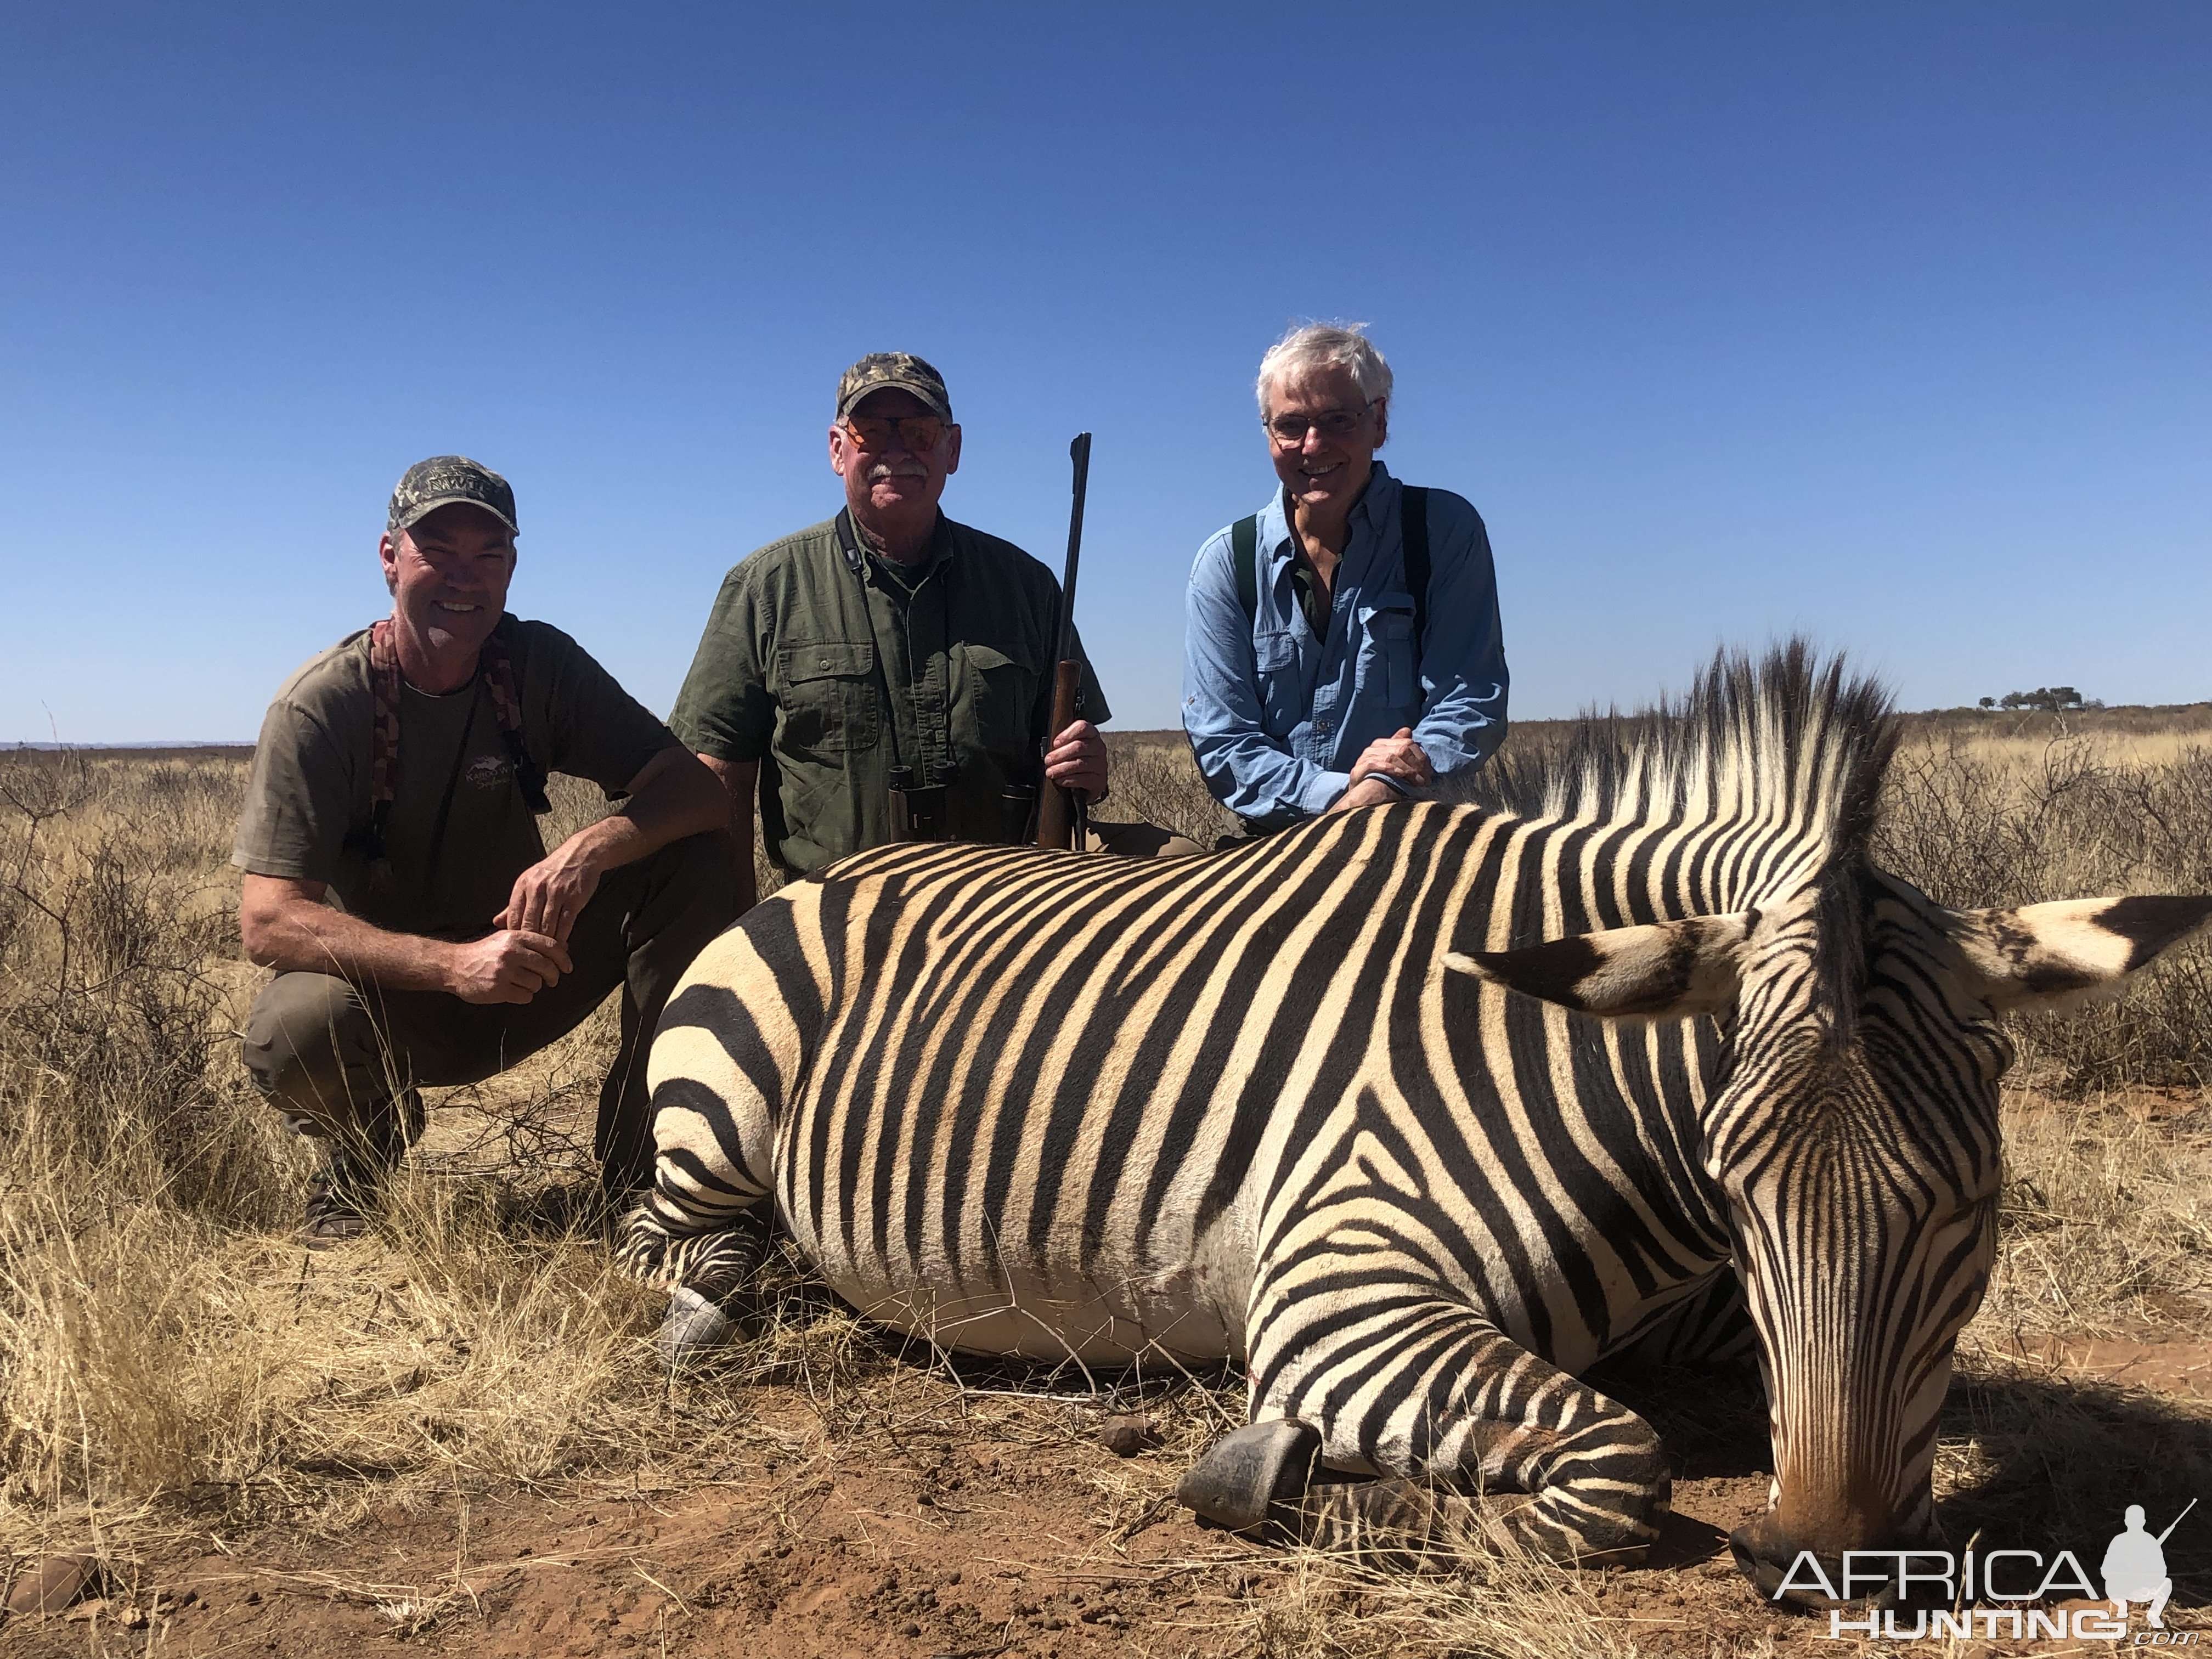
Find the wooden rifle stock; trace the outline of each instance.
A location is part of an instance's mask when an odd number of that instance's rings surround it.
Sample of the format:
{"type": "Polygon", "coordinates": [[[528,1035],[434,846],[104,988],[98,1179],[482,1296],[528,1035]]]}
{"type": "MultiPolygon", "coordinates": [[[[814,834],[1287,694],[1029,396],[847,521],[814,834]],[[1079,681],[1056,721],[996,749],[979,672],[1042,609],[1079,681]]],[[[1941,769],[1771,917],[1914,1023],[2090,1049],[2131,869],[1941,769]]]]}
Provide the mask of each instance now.
{"type": "MultiPolygon", "coordinates": [[[[1080,433],[1071,445],[1073,479],[1069,541],[1062,584],[1052,710],[1044,746],[1048,750],[1058,735],[1074,721],[1079,686],[1080,663],[1076,659],[1073,618],[1087,485],[1087,476],[1091,434],[1080,433]]],[[[1045,781],[1039,802],[1037,846],[1065,851],[1077,846],[1076,831],[1082,816],[1083,801],[1075,793],[1045,781]]]]}
{"type": "MultiPolygon", "coordinates": [[[[1072,792],[1047,782],[1039,803],[1038,847],[1066,850],[1072,847],[1076,804],[1072,792]]],[[[1073,723],[1079,682],[1079,666],[1074,660],[1061,660],[1056,665],[1050,726],[1054,736],[1073,723]]]]}

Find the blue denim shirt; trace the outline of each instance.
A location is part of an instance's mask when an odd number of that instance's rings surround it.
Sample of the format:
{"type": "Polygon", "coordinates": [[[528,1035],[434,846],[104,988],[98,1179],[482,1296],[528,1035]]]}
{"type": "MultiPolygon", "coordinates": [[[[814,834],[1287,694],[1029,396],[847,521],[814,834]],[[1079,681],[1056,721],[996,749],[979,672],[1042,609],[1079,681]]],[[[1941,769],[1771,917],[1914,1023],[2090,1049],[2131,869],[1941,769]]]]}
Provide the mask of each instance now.
{"type": "Polygon", "coordinates": [[[1350,537],[1335,573],[1327,638],[1317,641],[1299,606],[1291,574],[1296,550],[1281,491],[1258,514],[1257,612],[1248,624],[1237,591],[1229,529],[1218,532],[1200,549],[1188,586],[1183,717],[1197,761],[1212,793],[1242,817],[1272,829],[1324,812],[1349,787],[1351,769],[1370,742],[1410,726],[1438,777],[1480,767],[1505,735],[1508,684],[1491,550],[1480,515],[1460,495],[1432,489],[1427,499],[1431,563],[1425,640],[1415,644],[1413,605],[1404,568],[1401,485],[1379,461],[1350,519],[1350,537]]]}

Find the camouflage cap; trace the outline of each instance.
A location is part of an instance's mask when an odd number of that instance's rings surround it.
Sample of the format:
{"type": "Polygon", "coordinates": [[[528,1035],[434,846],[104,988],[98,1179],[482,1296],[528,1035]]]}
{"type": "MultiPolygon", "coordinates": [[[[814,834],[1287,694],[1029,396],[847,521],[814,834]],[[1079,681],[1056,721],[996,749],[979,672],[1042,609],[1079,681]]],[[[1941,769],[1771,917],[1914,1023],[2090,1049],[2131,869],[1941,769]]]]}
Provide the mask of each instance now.
{"type": "Polygon", "coordinates": [[[390,502],[387,532],[396,535],[440,507],[459,502],[472,504],[490,512],[519,534],[514,493],[506,478],[466,457],[448,455],[428,458],[410,467],[396,486],[390,502]]]}
{"type": "Polygon", "coordinates": [[[878,390],[896,389],[912,393],[945,421],[952,418],[946,386],[939,371],[921,358],[907,353],[876,353],[862,357],[842,374],[838,389],[836,417],[845,418],[860,401],[878,390]]]}

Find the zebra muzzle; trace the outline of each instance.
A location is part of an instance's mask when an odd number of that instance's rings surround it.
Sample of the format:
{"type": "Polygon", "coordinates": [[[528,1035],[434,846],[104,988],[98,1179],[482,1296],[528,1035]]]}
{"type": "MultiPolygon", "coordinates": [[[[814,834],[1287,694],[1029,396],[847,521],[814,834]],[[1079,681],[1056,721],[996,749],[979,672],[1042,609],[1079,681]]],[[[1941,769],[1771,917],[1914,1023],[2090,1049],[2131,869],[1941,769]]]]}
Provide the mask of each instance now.
{"type": "Polygon", "coordinates": [[[1296,1502],[1310,1483],[1321,1447],[1321,1434],[1314,1425],[1295,1419],[1281,1419],[1249,1425],[1227,1435],[1210,1447],[1178,1481],[1176,1498],[1206,1520],[1231,1531],[1249,1531],[1267,1522],[1272,1506],[1296,1502]]]}

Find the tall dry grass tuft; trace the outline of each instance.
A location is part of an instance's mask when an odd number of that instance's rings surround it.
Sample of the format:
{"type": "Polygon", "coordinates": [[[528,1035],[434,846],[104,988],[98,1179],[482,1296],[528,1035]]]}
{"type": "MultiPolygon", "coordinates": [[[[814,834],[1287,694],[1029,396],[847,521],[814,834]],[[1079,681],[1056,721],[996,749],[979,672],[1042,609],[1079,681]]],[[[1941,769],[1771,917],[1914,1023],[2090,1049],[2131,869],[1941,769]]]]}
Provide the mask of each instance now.
{"type": "Polygon", "coordinates": [[[641,1392],[637,1328],[651,1314],[641,1292],[612,1273],[597,1236],[515,1243],[480,1206],[453,1204],[454,1188],[400,1194],[386,1249],[337,1261],[150,1206],[85,1229],[26,1205],[0,1237],[11,1280],[0,1332],[9,1352],[6,1496],[18,1504],[169,1496],[252,1511],[281,1510],[335,1525],[370,1499],[401,1503],[464,1487],[552,1478],[637,1449],[622,1417],[641,1392]]]}
{"type": "MultiPolygon", "coordinates": [[[[337,1525],[368,1502],[404,1504],[458,1487],[540,1480],[639,1453],[653,1420],[654,1382],[641,1337],[655,1313],[643,1293],[613,1273],[595,1226],[562,1227],[556,1198],[591,1180],[589,1112],[611,1036],[611,1012],[495,1086],[446,1092],[453,1109],[392,1195],[377,1238],[349,1250],[312,1258],[289,1242],[313,1154],[257,1101],[238,1059],[236,1034],[259,975],[238,959],[234,877],[224,863],[246,764],[236,755],[131,758],[20,751],[0,758],[0,1516],[11,1532],[86,1500],[165,1499],[337,1525]]],[[[586,791],[568,790],[558,803],[565,823],[600,810],[586,791]]]]}
{"type": "Polygon", "coordinates": [[[81,755],[19,752],[0,762],[0,1132],[10,1147],[11,1194],[34,1179],[58,1202],[151,1199],[242,1223],[263,1218],[273,1142],[235,1106],[223,1083],[228,994],[237,980],[234,896],[210,851],[226,842],[243,770],[238,763],[88,761],[81,755]]]}

